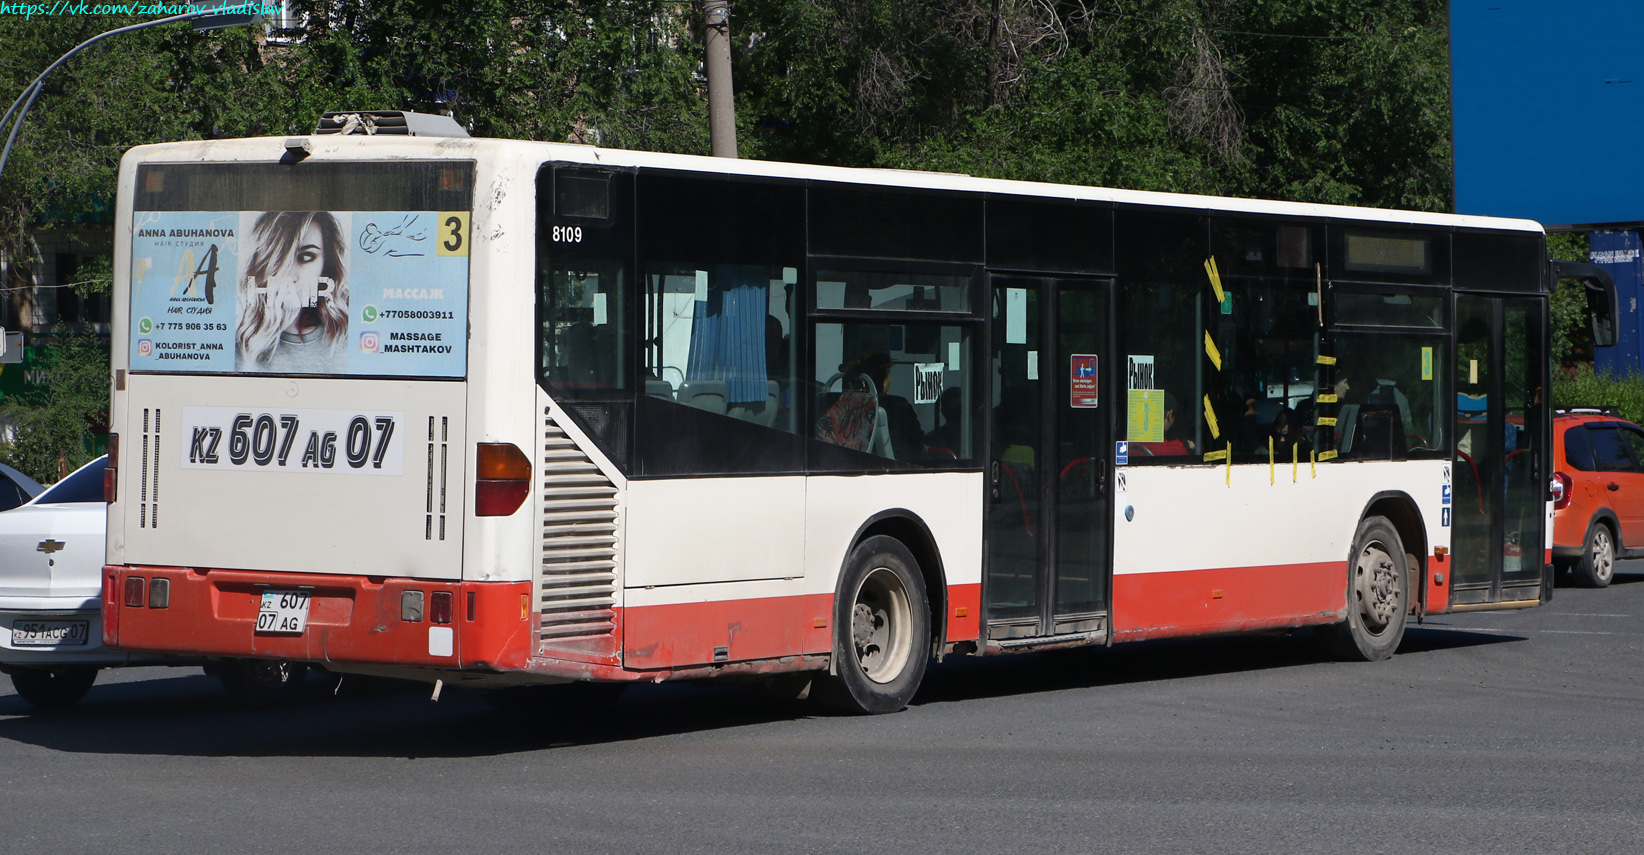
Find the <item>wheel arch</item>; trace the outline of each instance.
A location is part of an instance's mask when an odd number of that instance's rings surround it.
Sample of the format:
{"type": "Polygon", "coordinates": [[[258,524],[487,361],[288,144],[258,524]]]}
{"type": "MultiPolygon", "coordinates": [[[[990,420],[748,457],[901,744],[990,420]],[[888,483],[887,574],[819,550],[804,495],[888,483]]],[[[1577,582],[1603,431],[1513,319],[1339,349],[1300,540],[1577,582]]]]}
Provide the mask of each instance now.
{"type": "MultiPolygon", "coordinates": [[[[851,553],[868,538],[883,535],[897,539],[914,555],[926,588],[932,638],[930,640],[933,654],[939,654],[942,642],[946,638],[947,590],[945,571],[939,549],[929,527],[917,513],[904,508],[893,508],[874,514],[860,526],[851,541],[840,569],[839,579],[843,579],[848,568],[851,553]]],[[[840,595],[836,587],[836,598],[840,595]]]]}
{"type": "Polygon", "coordinates": [[[1372,516],[1381,516],[1387,518],[1399,535],[1407,554],[1416,556],[1416,566],[1409,580],[1412,590],[1408,592],[1412,605],[1419,599],[1424,602],[1425,583],[1430,551],[1424,520],[1420,511],[1414,500],[1405,491],[1391,490],[1376,493],[1367,503],[1360,517],[1360,522],[1372,516]]]}
{"type": "Polygon", "coordinates": [[[1622,550],[1629,548],[1621,539],[1619,520],[1613,510],[1607,506],[1595,511],[1591,517],[1584,533],[1580,548],[1585,550],[1594,530],[1595,526],[1602,524],[1609,528],[1618,558],[1622,550]]]}

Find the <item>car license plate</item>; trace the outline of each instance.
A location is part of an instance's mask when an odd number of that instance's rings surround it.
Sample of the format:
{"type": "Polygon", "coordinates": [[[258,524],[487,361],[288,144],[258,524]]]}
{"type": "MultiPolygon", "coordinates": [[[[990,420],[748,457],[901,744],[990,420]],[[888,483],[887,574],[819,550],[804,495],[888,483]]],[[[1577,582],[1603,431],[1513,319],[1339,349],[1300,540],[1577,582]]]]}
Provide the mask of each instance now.
{"type": "Polygon", "coordinates": [[[89,635],[89,621],[83,620],[61,621],[37,621],[19,620],[14,622],[12,630],[12,647],[31,646],[83,646],[87,644],[89,635]]]}
{"type": "Polygon", "coordinates": [[[309,611],[310,593],[303,591],[286,591],[271,590],[263,592],[257,622],[256,633],[300,634],[304,632],[309,611]]]}

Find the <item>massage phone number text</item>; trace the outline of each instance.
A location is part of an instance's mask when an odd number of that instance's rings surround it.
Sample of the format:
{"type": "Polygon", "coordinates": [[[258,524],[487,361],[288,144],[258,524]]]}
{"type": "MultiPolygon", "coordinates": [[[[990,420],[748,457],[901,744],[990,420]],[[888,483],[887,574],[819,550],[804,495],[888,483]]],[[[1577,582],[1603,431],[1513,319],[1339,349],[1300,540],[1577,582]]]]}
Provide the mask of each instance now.
{"type": "Polygon", "coordinates": [[[451,320],[455,319],[455,312],[434,310],[402,310],[386,309],[379,312],[379,317],[386,319],[422,319],[451,320]]]}

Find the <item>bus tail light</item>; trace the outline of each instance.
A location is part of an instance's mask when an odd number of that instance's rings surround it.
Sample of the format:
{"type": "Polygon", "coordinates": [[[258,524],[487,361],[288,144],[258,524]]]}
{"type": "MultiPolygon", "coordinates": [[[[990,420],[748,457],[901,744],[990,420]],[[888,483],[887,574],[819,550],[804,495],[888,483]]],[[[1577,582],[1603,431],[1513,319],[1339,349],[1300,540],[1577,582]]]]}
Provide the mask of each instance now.
{"type": "Polygon", "coordinates": [[[428,613],[430,622],[437,624],[448,624],[452,622],[453,606],[453,594],[449,591],[435,591],[430,594],[428,613]]]}
{"type": "Polygon", "coordinates": [[[477,449],[477,479],[475,495],[475,511],[477,516],[507,516],[518,510],[529,495],[532,475],[532,463],[518,447],[510,443],[479,443],[477,449]]]}
{"type": "Polygon", "coordinates": [[[145,603],[145,579],[140,576],[130,576],[126,579],[125,588],[124,605],[128,607],[139,608],[143,607],[145,603]]]}
{"type": "Polygon", "coordinates": [[[147,601],[149,609],[165,609],[169,607],[169,580],[162,577],[154,577],[150,583],[147,601]]]}
{"type": "Polygon", "coordinates": [[[1561,510],[1568,507],[1573,497],[1573,481],[1566,473],[1555,471],[1550,485],[1550,489],[1554,503],[1554,510],[1561,510]]]}
{"type": "Polygon", "coordinates": [[[116,502],[117,494],[117,471],[119,451],[119,437],[117,433],[110,432],[108,436],[108,457],[103,477],[103,491],[106,504],[116,502]]]}

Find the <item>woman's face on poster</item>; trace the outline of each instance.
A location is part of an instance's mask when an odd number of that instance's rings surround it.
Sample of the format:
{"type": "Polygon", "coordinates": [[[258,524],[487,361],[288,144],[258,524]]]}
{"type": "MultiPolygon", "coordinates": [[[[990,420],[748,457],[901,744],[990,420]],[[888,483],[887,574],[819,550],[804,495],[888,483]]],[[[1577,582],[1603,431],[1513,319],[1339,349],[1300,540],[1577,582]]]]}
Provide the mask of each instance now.
{"type": "Polygon", "coordinates": [[[330,297],[331,280],[322,278],[324,259],[324,237],[318,224],[310,222],[294,245],[291,257],[286,266],[293,285],[293,293],[300,296],[302,308],[316,307],[319,297],[330,297]]]}

